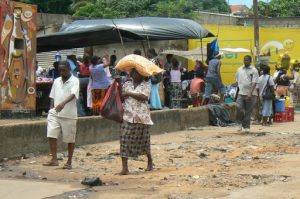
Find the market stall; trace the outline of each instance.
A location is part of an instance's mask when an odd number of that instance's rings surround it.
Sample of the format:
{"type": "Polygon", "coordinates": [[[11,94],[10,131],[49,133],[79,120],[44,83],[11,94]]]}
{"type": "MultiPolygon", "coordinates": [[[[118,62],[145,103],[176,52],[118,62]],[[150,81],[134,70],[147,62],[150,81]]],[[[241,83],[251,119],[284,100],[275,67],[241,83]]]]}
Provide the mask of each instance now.
{"type": "Polygon", "coordinates": [[[116,43],[120,43],[138,41],[154,41],[167,40],[190,39],[197,39],[209,37],[214,37],[214,35],[195,21],[187,19],[177,18],[149,17],[139,17],[135,18],[113,19],[77,20],[63,27],[60,32],[47,35],[39,36],[37,39],[37,52],[43,52],[57,50],[92,46],[116,43]]]}
{"type": "Polygon", "coordinates": [[[48,112],[50,105],[50,99],[49,97],[51,89],[53,82],[52,78],[37,78],[36,83],[36,112],[37,116],[38,116],[42,115],[43,111],[46,112],[48,112]]]}
{"type": "Polygon", "coordinates": [[[43,52],[66,49],[85,47],[99,45],[118,43],[121,43],[126,56],[126,53],[124,42],[131,42],[144,41],[148,42],[148,47],[150,47],[150,41],[172,40],[189,39],[199,39],[207,37],[214,37],[214,35],[195,21],[187,19],[154,17],[136,17],[138,18],[113,19],[77,20],[63,27],[60,32],[47,35],[39,36],[37,40],[37,52],[43,52]]]}

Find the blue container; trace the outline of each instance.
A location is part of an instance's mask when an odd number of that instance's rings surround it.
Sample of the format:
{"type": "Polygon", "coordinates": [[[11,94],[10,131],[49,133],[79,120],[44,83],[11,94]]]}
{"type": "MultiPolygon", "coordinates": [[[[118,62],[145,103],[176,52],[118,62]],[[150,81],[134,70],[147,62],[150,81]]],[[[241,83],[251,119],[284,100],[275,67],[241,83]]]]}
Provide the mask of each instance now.
{"type": "Polygon", "coordinates": [[[230,103],[234,102],[234,99],[230,98],[232,97],[228,97],[224,99],[225,104],[226,103],[230,103]]]}
{"type": "Polygon", "coordinates": [[[279,100],[275,100],[275,112],[285,112],[285,99],[277,99],[279,100]]]}

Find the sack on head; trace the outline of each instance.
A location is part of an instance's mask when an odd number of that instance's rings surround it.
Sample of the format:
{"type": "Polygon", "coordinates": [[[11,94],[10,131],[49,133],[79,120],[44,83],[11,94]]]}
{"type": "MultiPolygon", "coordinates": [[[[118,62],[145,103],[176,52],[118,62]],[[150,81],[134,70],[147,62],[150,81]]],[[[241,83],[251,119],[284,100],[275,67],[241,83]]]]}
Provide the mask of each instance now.
{"type": "Polygon", "coordinates": [[[134,68],[138,71],[138,73],[144,76],[148,77],[162,72],[163,71],[160,67],[156,65],[152,62],[145,58],[141,56],[133,54],[123,57],[116,66],[116,69],[123,71],[129,71],[134,68]]]}

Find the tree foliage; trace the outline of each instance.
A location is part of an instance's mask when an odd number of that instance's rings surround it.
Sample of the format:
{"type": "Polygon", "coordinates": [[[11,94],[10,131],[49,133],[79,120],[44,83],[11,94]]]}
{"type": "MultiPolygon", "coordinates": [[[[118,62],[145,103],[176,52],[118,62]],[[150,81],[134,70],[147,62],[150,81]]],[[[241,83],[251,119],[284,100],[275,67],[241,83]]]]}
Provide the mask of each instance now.
{"type": "Polygon", "coordinates": [[[95,18],[114,18],[131,17],[147,15],[148,13],[148,6],[149,1],[147,0],[98,0],[97,2],[93,3],[88,3],[85,5],[74,10],[75,13],[74,16],[90,17],[95,18]]]}
{"type": "Polygon", "coordinates": [[[16,0],[16,1],[39,5],[38,6],[40,12],[64,14],[72,14],[79,17],[104,18],[136,17],[137,16],[152,16],[173,17],[194,18],[195,16],[194,11],[199,10],[211,11],[218,12],[228,12],[228,6],[226,1],[222,0],[16,0]]]}
{"type": "Polygon", "coordinates": [[[226,12],[226,13],[229,12],[230,9],[228,4],[227,1],[223,0],[192,0],[193,5],[194,9],[198,10],[202,10],[207,11],[223,13],[226,12]]]}
{"type": "Polygon", "coordinates": [[[90,17],[109,18],[125,17],[148,16],[177,17],[190,18],[194,18],[195,14],[194,13],[195,10],[208,10],[220,12],[228,12],[228,6],[225,0],[220,0],[96,0],[96,2],[92,2],[92,0],[73,0],[73,5],[77,4],[83,6],[77,6],[76,9],[73,9],[75,17],[76,16],[90,17]]]}
{"type": "Polygon", "coordinates": [[[165,1],[161,1],[154,5],[154,11],[150,14],[154,16],[171,17],[176,17],[189,18],[193,18],[193,5],[192,1],[186,0],[167,0],[165,1]]]}
{"type": "Polygon", "coordinates": [[[262,15],[273,17],[287,17],[300,16],[300,8],[299,10],[300,4],[300,0],[272,0],[268,3],[260,1],[258,4],[259,9],[259,13],[262,15]]]}

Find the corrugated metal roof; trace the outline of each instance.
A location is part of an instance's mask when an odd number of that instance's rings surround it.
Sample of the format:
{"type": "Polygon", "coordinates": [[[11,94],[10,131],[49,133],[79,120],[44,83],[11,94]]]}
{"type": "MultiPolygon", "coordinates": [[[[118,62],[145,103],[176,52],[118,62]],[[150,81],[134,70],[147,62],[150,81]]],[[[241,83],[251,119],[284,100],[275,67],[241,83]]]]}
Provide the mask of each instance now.
{"type": "Polygon", "coordinates": [[[37,55],[38,65],[43,68],[47,68],[52,67],[54,62],[55,62],[55,56],[58,51],[62,57],[62,60],[66,60],[67,55],[76,55],[76,57],[83,57],[84,53],[84,48],[74,48],[76,49],[71,49],[56,51],[45,52],[41,53],[37,53],[37,55]]]}

